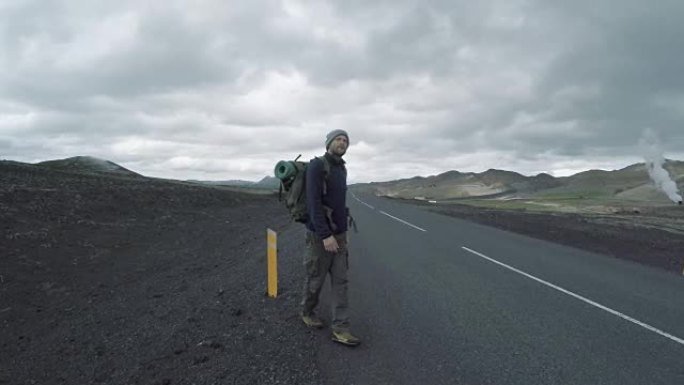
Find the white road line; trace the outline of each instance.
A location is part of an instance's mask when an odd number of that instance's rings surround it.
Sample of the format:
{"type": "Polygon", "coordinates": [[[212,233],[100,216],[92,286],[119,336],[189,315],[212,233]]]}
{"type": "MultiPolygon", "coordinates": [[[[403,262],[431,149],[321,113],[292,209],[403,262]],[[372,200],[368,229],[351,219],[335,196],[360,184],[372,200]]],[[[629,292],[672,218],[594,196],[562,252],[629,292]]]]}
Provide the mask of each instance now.
{"type": "Polygon", "coordinates": [[[381,211],[379,212],[389,217],[398,221],[414,228],[421,231],[426,232],[427,232],[427,230],[423,229],[408,222],[393,216],[383,211],[381,211]]]}
{"type": "Polygon", "coordinates": [[[355,194],[351,193],[352,197],[362,204],[368,207],[373,210],[375,210],[376,209],[372,206],[364,202],[357,197],[356,198],[355,194]]]}
{"type": "Polygon", "coordinates": [[[660,335],[678,343],[684,345],[684,340],[633,318],[582,296],[536,277],[503,263],[493,259],[483,254],[463,246],[462,249],[463,249],[471,253],[508,269],[531,279],[563,293],[610,313],[660,335]]]}

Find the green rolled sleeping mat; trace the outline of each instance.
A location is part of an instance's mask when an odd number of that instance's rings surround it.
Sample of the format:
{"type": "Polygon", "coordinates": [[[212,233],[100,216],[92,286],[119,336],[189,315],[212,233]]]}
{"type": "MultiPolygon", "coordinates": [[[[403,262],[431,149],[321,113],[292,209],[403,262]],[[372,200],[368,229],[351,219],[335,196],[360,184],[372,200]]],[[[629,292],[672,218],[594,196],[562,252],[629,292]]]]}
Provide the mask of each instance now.
{"type": "Polygon", "coordinates": [[[294,161],[290,161],[280,160],[276,165],[274,171],[275,177],[283,181],[287,180],[295,176],[297,172],[297,168],[294,161]]]}

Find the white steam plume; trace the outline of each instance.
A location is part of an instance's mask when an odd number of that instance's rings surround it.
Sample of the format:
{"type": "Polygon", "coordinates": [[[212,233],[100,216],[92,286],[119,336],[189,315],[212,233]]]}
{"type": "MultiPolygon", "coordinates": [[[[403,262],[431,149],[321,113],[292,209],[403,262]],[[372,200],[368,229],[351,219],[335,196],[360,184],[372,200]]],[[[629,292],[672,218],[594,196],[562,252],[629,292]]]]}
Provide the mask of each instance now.
{"type": "Polygon", "coordinates": [[[641,150],[646,162],[646,166],[649,174],[656,187],[666,193],[669,198],[676,203],[682,201],[682,197],[678,192],[676,183],[671,178],[669,174],[663,167],[665,161],[658,137],[654,131],[650,128],[645,130],[643,135],[639,142],[641,150]]]}

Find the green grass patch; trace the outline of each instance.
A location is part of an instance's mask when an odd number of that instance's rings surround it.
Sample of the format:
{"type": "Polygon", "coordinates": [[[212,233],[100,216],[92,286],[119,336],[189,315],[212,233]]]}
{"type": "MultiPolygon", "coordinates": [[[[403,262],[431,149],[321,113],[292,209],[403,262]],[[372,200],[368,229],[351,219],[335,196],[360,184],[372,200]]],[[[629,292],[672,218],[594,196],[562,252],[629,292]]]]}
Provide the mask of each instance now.
{"type": "Polygon", "coordinates": [[[555,200],[587,200],[611,198],[613,197],[613,194],[606,190],[582,190],[580,191],[550,191],[538,193],[533,196],[534,199],[544,200],[548,199],[555,200]]]}

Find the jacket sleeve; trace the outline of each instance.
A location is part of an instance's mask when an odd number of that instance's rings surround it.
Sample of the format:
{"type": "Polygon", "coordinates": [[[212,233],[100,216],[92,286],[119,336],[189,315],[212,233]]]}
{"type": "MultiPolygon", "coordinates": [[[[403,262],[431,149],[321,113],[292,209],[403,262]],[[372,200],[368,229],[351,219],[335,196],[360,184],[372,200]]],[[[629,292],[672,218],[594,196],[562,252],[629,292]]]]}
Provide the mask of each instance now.
{"type": "Polygon", "coordinates": [[[306,176],[306,190],[307,208],[310,220],[313,226],[315,233],[322,239],[327,238],[333,234],[327,221],[322,199],[323,198],[324,170],[323,160],[315,158],[308,164],[306,176]]]}

